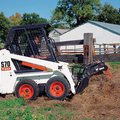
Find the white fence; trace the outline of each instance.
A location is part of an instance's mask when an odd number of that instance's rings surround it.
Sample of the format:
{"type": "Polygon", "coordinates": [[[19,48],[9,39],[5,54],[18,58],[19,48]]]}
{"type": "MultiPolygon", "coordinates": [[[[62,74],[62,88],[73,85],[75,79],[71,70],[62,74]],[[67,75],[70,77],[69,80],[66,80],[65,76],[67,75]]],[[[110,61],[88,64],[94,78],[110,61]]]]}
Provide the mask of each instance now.
{"type": "MultiPolygon", "coordinates": [[[[114,44],[96,44],[94,45],[94,49],[95,55],[108,54],[116,53],[120,53],[120,43],[116,43],[114,44]]],[[[83,54],[83,45],[63,45],[65,46],[61,46],[60,51],[61,54],[83,54]]]]}

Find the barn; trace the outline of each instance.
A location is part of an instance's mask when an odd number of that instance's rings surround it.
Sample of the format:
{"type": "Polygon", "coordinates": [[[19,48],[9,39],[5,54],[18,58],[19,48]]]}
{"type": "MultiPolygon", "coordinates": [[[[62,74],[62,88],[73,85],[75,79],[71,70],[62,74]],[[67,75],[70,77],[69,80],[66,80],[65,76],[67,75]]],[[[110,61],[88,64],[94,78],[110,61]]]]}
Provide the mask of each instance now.
{"type": "MultiPolygon", "coordinates": [[[[89,21],[85,23],[81,25],[80,25],[77,27],[66,32],[59,36],[59,37],[58,41],[62,42],[69,41],[67,42],[72,41],[80,40],[84,39],[84,33],[93,33],[93,37],[95,40],[94,47],[95,45],[95,50],[97,54],[102,54],[107,53],[107,54],[116,52],[120,51],[119,49],[120,45],[120,25],[113,24],[101,22],[95,21],[89,21]]],[[[83,50],[83,46],[77,45],[65,45],[60,47],[61,52],[67,52],[65,51],[76,52],[82,52],[83,50]]]]}
{"type": "Polygon", "coordinates": [[[84,32],[85,33],[93,33],[93,37],[96,39],[96,43],[99,44],[105,44],[116,43],[120,43],[120,25],[113,24],[101,22],[95,21],[89,21],[71,30],[68,30],[70,31],[63,33],[65,34],[60,35],[59,39],[61,42],[64,41],[76,40],[83,39],[84,32]]]}

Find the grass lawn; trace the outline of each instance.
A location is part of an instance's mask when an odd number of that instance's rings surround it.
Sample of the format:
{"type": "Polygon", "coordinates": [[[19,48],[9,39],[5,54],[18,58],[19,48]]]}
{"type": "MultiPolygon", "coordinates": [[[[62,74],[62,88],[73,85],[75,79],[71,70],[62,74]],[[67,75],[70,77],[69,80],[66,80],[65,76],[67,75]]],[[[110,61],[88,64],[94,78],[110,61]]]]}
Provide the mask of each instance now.
{"type": "Polygon", "coordinates": [[[37,107],[37,108],[35,107],[33,108],[27,105],[27,103],[24,99],[20,99],[15,98],[8,100],[1,100],[0,103],[0,120],[64,120],[62,119],[67,120],[73,119],[71,118],[74,116],[74,112],[70,111],[72,110],[67,110],[62,103],[60,104],[57,103],[43,107],[37,107]]]}
{"type": "Polygon", "coordinates": [[[113,69],[118,68],[120,67],[120,62],[108,62],[108,63],[113,69]]]}

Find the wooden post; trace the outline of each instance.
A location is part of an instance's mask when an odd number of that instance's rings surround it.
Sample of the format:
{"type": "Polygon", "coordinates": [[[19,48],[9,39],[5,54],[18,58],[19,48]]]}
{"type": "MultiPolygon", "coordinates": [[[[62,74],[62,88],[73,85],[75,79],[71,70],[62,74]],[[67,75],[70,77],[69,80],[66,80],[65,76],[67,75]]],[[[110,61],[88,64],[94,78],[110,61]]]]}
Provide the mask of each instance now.
{"type": "Polygon", "coordinates": [[[103,44],[104,50],[104,54],[106,54],[106,44],[103,44]]]}
{"type": "Polygon", "coordinates": [[[113,51],[115,52],[112,53],[116,53],[117,49],[116,50],[116,45],[114,43],[113,47],[113,51]]]}
{"type": "Polygon", "coordinates": [[[93,62],[93,33],[84,33],[84,43],[83,47],[84,51],[84,64],[88,64],[93,62]]]}
{"type": "Polygon", "coordinates": [[[101,55],[101,43],[99,46],[99,55],[101,55]]]}

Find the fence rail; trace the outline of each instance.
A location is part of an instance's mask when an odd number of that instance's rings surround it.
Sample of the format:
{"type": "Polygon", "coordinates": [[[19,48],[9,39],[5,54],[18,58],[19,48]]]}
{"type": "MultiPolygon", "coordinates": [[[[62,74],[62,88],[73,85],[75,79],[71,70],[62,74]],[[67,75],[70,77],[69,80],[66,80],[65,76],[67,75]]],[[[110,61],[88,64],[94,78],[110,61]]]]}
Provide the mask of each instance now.
{"type": "MultiPolygon", "coordinates": [[[[116,53],[120,53],[120,43],[116,43],[114,44],[95,44],[94,47],[94,52],[96,55],[109,54],[116,53]]],[[[83,54],[84,53],[83,50],[83,46],[81,45],[65,45],[61,47],[60,52],[62,55],[65,54],[71,54],[69,55],[74,54],[83,54]]]]}

